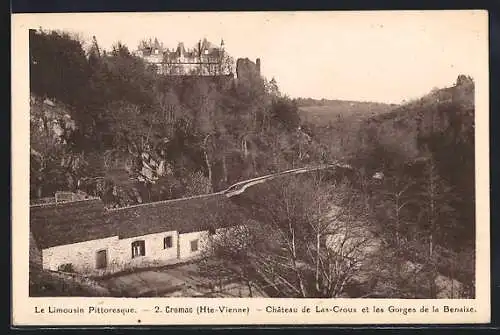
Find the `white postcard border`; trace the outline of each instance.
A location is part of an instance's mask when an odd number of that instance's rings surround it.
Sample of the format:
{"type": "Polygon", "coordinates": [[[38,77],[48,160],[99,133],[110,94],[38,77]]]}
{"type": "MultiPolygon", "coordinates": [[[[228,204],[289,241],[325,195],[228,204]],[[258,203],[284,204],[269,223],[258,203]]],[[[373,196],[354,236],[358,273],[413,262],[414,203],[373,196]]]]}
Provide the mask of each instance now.
{"type": "MultiPolygon", "coordinates": [[[[476,133],[476,299],[465,300],[377,299],[327,299],[199,298],[77,298],[73,297],[41,298],[30,298],[28,293],[29,233],[29,86],[28,28],[38,28],[38,18],[42,15],[53,15],[55,20],[68,15],[73,20],[85,20],[86,14],[16,14],[12,16],[12,187],[12,324],[16,326],[31,325],[103,325],[130,325],[273,324],[359,324],[486,323],[490,321],[490,269],[489,150],[489,135],[488,113],[489,109],[488,30],[488,15],[486,11],[468,11],[468,24],[477,31],[478,38],[484,40],[484,49],[472,51],[478,55],[476,64],[471,64],[475,71],[476,133]],[[84,313],[63,314],[40,312],[42,308],[46,311],[51,307],[84,309],[84,313]],[[155,313],[155,305],[164,311],[166,306],[192,308],[194,313],[155,313]],[[220,306],[247,308],[248,312],[223,313],[219,312],[208,312],[204,305],[218,310],[220,306]],[[327,306],[356,310],[356,312],[322,313],[315,310],[327,306]],[[476,312],[446,313],[443,306],[473,308],[476,312]],[[388,312],[389,306],[400,308],[416,308],[416,313],[388,312]],[[91,306],[95,311],[101,308],[118,308],[116,312],[102,313],[88,313],[91,306]],[[296,308],[297,312],[284,313],[265,311],[274,308],[296,308]],[[135,309],[137,313],[127,313],[122,309],[135,309]],[[385,309],[383,313],[376,312],[375,308],[385,309]],[[426,312],[419,310],[426,307],[430,310],[426,312]],[[433,308],[438,308],[440,312],[433,312],[433,308]]],[[[304,16],[309,19],[314,19],[314,15],[331,15],[325,12],[304,16]]],[[[143,14],[118,14],[111,13],[99,15],[147,15],[143,14]]],[[[232,15],[227,13],[206,13],[206,15],[232,15]]],[[[281,13],[261,13],[272,17],[281,13]]],[[[446,11],[451,17],[458,11],[446,11]]],[[[468,52],[465,44],[463,52],[468,52]]]]}

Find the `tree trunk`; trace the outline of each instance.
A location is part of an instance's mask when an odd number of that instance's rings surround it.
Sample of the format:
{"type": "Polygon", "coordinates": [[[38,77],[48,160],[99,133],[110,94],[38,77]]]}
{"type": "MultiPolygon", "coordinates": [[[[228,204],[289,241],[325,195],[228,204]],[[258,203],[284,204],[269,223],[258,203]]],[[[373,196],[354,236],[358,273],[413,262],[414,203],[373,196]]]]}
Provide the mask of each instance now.
{"type": "Polygon", "coordinates": [[[430,298],[432,299],[436,299],[437,297],[437,289],[435,281],[436,280],[433,272],[431,279],[430,280],[430,298]]]}
{"type": "Polygon", "coordinates": [[[222,153],[222,159],[223,177],[224,187],[226,187],[227,186],[228,178],[227,163],[226,158],[227,160],[225,153],[222,153]]]}
{"type": "Polygon", "coordinates": [[[249,297],[253,297],[253,294],[251,282],[250,280],[247,280],[247,285],[249,292],[249,297]]]}
{"type": "Polygon", "coordinates": [[[320,236],[319,232],[316,236],[316,246],[317,250],[316,257],[316,279],[315,277],[316,283],[316,289],[319,294],[320,292],[319,274],[320,268],[319,264],[320,256],[320,236]]]}
{"type": "Polygon", "coordinates": [[[430,204],[431,216],[431,223],[430,221],[431,227],[429,239],[429,260],[431,263],[432,268],[433,266],[433,271],[431,280],[430,285],[430,298],[435,300],[436,296],[436,288],[434,272],[434,262],[433,258],[434,240],[435,220],[434,215],[435,215],[434,210],[435,210],[434,195],[434,184],[432,179],[431,182],[431,188],[432,192],[430,204]]]}
{"type": "Polygon", "coordinates": [[[433,253],[433,236],[432,231],[429,238],[429,261],[432,261],[433,253]]]}
{"type": "Polygon", "coordinates": [[[293,267],[297,276],[298,282],[299,280],[300,291],[302,295],[303,298],[307,297],[307,296],[302,276],[299,269],[297,268],[296,259],[296,253],[295,238],[295,234],[294,229],[291,229],[292,235],[292,261],[293,267]]]}
{"type": "Polygon", "coordinates": [[[396,233],[395,231],[396,237],[396,247],[398,247],[399,249],[400,243],[400,239],[399,235],[400,229],[400,220],[399,215],[400,217],[399,204],[399,198],[397,195],[396,200],[396,228],[395,226],[396,233]]]}
{"type": "Polygon", "coordinates": [[[429,256],[430,260],[432,259],[433,255],[433,251],[435,224],[435,189],[433,171],[431,172],[430,183],[430,196],[431,194],[430,201],[430,216],[429,214],[430,222],[430,226],[429,247],[429,256]]]}
{"type": "Polygon", "coordinates": [[[208,193],[212,193],[213,191],[213,179],[212,166],[208,152],[208,141],[211,135],[210,134],[205,137],[204,143],[205,159],[207,165],[208,173],[208,177],[209,183],[208,183],[206,192],[208,193]]]}
{"type": "Polygon", "coordinates": [[[244,154],[245,160],[248,156],[248,144],[246,139],[245,136],[242,140],[242,150],[244,154]]]}

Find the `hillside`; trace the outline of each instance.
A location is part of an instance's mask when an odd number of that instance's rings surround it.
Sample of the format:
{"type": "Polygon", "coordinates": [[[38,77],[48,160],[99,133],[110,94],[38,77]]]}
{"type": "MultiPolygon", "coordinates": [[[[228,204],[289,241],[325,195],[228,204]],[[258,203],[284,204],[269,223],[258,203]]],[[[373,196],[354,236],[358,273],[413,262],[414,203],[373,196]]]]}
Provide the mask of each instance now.
{"type": "Polygon", "coordinates": [[[222,76],[170,76],[152,71],[143,60],[131,53],[125,45],[117,43],[110,52],[104,52],[95,39],[86,51],[70,34],[30,30],[31,149],[31,199],[51,197],[58,191],[81,191],[102,198],[107,207],[117,207],[203,194],[221,190],[240,180],[309,163],[320,155],[310,144],[307,135],[298,130],[300,122],[297,105],[286,96],[281,96],[277,87],[271,89],[259,72],[239,71],[237,78],[222,76]],[[58,68],[60,73],[54,74],[53,68],[58,68]]]}
{"type": "Polygon", "coordinates": [[[305,130],[312,135],[314,141],[318,143],[325,157],[335,160],[340,159],[344,159],[356,153],[359,148],[359,134],[362,123],[366,120],[372,117],[386,114],[392,111],[397,105],[369,102],[350,101],[338,100],[324,100],[305,99],[301,98],[295,100],[298,106],[301,119],[305,130]]]}
{"type": "Polygon", "coordinates": [[[340,117],[347,118],[351,120],[361,120],[378,115],[387,113],[399,105],[370,102],[366,102],[342,100],[328,100],[298,99],[298,104],[301,118],[305,121],[319,126],[328,124],[335,121],[340,117]]]}
{"type": "Polygon", "coordinates": [[[311,129],[312,138],[328,151],[331,156],[347,160],[359,173],[358,177],[363,183],[363,189],[369,192],[373,208],[373,218],[380,229],[381,236],[398,252],[415,262],[424,262],[470,284],[474,269],[475,219],[474,80],[466,75],[459,75],[454,86],[433,90],[420,98],[401,105],[378,109],[370,116],[349,108],[350,102],[338,103],[329,108],[325,102],[299,102],[302,117],[311,121],[308,125],[311,129]],[[380,181],[369,180],[370,176],[382,171],[383,175],[380,181]]]}
{"type": "Polygon", "coordinates": [[[383,146],[388,150],[399,154],[408,159],[414,159],[426,154],[427,150],[435,150],[452,136],[464,141],[468,139],[473,141],[468,144],[473,145],[474,127],[474,84],[471,78],[460,75],[455,86],[435,90],[417,100],[411,101],[392,110],[391,112],[371,117],[363,122],[360,131],[361,146],[365,148],[371,146],[383,146]],[[425,143],[430,141],[434,143],[425,143]]]}
{"type": "MultiPolygon", "coordinates": [[[[397,218],[395,225],[405,224],[404,234],[415,235],[414,229],[422,234],[425,238],[419,242],[420,254],[427,248],[431,252],[439,245],[451,251],[473,254],[475,242],[475,201],[474,80],[468,76],[460,75],[454,86],[435,90],[424,96],[399,107],[390,113],[373,117],[363,122],[359,134],[359,150],[350,162],[355,166],[362,166],[369,176],[376,171],[384,171],[386,178],[376,201],[380,204],[380,217],[384,219],[384,224],[397,218]],[[394,194],[404,198],[407,204],[402,213],[398,210],[397,215],[388,211],[383,204],[393,205],[394,198],[388,199],[383,193],[394,194]]],[[[462,264],[463,268],[473,268],[473,256],[472,263],[462,264]]]]}

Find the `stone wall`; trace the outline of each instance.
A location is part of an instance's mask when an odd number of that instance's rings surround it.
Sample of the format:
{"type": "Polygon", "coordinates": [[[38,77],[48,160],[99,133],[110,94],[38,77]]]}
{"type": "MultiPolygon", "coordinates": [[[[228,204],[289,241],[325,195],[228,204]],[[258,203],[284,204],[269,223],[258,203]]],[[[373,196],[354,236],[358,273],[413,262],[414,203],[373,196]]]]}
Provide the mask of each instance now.
{"type": "Polygon", "coordinates": [[[195,232],[183,234],[180,234],[179,243],[179,253],[181,258],[190,258],[199,256],[207,246],[208,236],[208,231],[204,231],[200,232],[195,232]],[[191,250],[191,242],[196,240],[198,241],[198,250],[194,251],[191,250]]]}
{"type": "Polygon", "coordinates": [[[43,269],[55,271],[61,270],[60,266],[70,263],[73,271],[89,275],[100,276],[130,269],[159,266],[177,263],[183,260],[200,256],[206,246],[208,235],[207,231],[179,234],[175,231],[170,231],[122,239],[117,236],[48,248],[43,250],[43,269]],[[132,242],[143,240],[145,244],[145,255],[132,258],[132,242]],[[107,267],[103,269],[96,269],[97,251],[107,250],[107,267]],[[172,237],[172,247],[164,249],[164,239],[167,235],[172,237]],[[191,244],[193,240],[198,240],[198,251],[191,252],[191,244]]]}
{"type": "Polygon", "coordinates": [[[103,272],[96,270],[96,252],[104,249],[108,250],[108,261],[112,261],[113,253],[111,250],[115,248],[118,239],[117,235],[112,237],[106,238],[58,246],[53,247],[42,250],[43,256],[43,268],[47,270],[58,271],[63,264],[71,264],[71,266],[75,272],[84,273],[98,273],[103,272]]]}

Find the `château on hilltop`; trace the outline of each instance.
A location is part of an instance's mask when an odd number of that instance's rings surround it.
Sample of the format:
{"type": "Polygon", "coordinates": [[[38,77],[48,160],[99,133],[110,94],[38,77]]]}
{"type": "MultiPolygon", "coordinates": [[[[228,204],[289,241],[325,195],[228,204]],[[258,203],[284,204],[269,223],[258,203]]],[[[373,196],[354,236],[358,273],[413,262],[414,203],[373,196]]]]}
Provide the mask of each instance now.
{"type": "Polygon", "coordinates": [[[142,41],[135,55],[143,58],[146,62],[155,66],[159,74],[174,75],[224,75],[231,74],[232,70],[226,55],[224,47],[224,43],[223,39],[217,47],[205,39],[201,40],[192,48],[186,48],[183,42],[178,43],[177,48],[173,49],[166,48],[156,39],[153,41],[142,41]]]}

